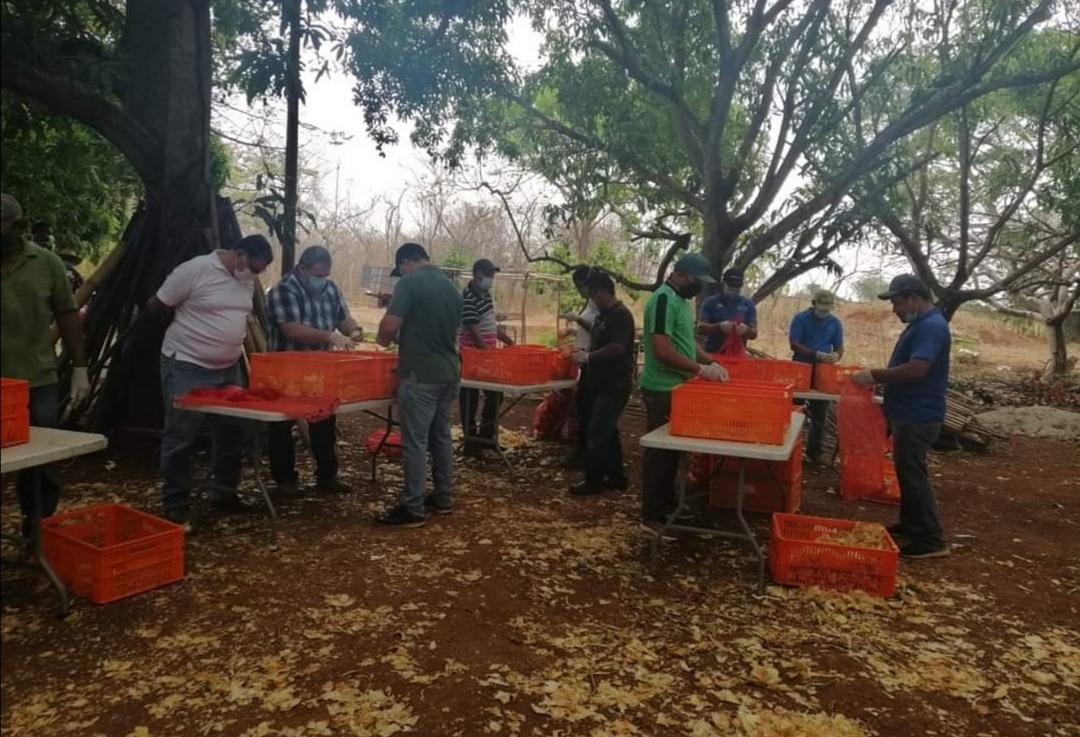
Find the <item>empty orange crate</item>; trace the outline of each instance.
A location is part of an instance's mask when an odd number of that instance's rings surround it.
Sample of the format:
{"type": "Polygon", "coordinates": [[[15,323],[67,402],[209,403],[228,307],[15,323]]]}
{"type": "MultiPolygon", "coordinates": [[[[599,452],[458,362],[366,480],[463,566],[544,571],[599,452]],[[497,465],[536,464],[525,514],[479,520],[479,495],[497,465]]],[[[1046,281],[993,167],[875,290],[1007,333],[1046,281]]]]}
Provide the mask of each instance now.
{"type": "Polygon", "coordinates": [[[841,453],[840,496],[846,501],[865,500],[897,505],[900,503],[899,487],[892,461],[884,456],[850,453],[841,453]]]}
{"type": "Polygon", "coordinates": [[[370,385],[367,392],[370,399],[376,399],[391,398],[396,396],[399,379],[397,371],[399,360],[397,354],[392,352],[364,351],[353,351],[352,355],[368,358],[375,362],[374,366],[365,365],[364,370],[367,374],[370,385]]]}
{"type": "Polygon", "coordinates": [[[0,382],[0,448],[27,443],[29,439],[29,383],[24,380],[2,378],[0,382]]]}
{"type": "Polygon", "coordinates": [[[42,541],[44,556],[67,587],[77,595],[99,604],[110,602],[159,587],[180,580],[184,572],[184,530],[179,526],[120,504],[105,504],[50,517],[42,520],[42,541]]]}
{"type": "Polygon", "coordinates": [[[819,391],[830,394],[840,394],[846,384],[848,384],[852,375],[864,369],[862,366],[844,365],[819,363],[814,365],[813,376],[813,388],[819,391]]]}
{"type": "Polygon", "coordinates": [[[462,362],[462,377],[468,379],[518,385],[542,384],[553,380],[557,377],[559,356],[557,350],[528,346],[520,346],[496,349],[461,348],[462,362]]]}
{"type": "Polygon", "coordinates": [[[779,382],[793,385],[795,391],[806,391],[810,389],[813,370],[813,365],[786,360],[741,358],[733,358],[713,353],[712,358],[727,369],[731,378],[771,382],[779,382]]]}
{"type": "Polygon", "coordinates": [[[782,443],[791,421],[793,390],[791,386],[764,382],[742,381],[716,382],[693,379],[673,389],[670,428],[671,435],[719,440],[777,445],[782,443]]]}
{"type": "Polygon", "coordinates": [[[777,513],[772,516],[771,538],[768,552],[771,571],[775,581],[782,584],[801,586],[816,586],[838,590],[862,590],[871,594],[888,597],[894,594],[899,551],[882,525],[871,525],[879,529],[884,549],[867,548],[816,541],[831,531],[853,529],[858,523],[852,521],[777,513]]]}
{"type": "Polygon", "coordinates": [[[288,397],[305,397],[332,398],[344,402],[353,402],[379,398],[385,384],[386,362],[375,360],[366,355],[321,351],[299,351],[251,354],[250,384],[252,389],[273,389],[288,397]]]}

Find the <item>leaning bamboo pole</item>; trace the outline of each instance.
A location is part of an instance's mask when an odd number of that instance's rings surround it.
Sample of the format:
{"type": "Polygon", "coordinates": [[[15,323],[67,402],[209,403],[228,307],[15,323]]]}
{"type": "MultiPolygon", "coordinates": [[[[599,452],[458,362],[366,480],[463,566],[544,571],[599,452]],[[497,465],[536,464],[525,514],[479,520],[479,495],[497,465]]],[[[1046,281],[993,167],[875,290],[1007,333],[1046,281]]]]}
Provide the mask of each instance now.
{"type": "MultiPolygon", "coordinates": [[[[81,310],[94,294],[109,277],[121,259],[125,250],[126,242],[120,241],[99,264],[94,271],[85,281],[75,294],[76,307],[81,310]]],[[[54,345],[59,338],[59,332],[55,323],[50,329],[50,342],[54,345]]]]}

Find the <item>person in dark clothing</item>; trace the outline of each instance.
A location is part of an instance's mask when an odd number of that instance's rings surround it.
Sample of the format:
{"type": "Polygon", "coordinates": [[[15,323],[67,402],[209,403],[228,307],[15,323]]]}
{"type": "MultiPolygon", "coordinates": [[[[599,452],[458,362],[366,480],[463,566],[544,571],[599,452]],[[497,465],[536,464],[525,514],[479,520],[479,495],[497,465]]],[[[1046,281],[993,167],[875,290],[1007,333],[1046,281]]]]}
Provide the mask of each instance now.
{"type": "Polygon", "coordinates": [[[588,296],[599,311],[592,323],[590,345],[588,351],[576,351],[573,355],[574,362],[590,368],[589,403],[589,423],[583,430],[586,438],[585,481],[569,490],[574,495],[597,495],[607,489],[624,490],[628,488],[618,424],[632,388],[634,369],[634,341],[635,325],[632,313],[616,298],[614,281],[605,272],[595,272],[587,281],[588,296]]]}
{"type": "Polygon", "coordinates": [[[894,440],[894,461],[901,494],[900,521],[887,529],[900,543],[900,556],[911,559],[947,557],[950,553],[938,515],[936,498],[926,460],[927,452],[937,438],[946,415],[947,385],[950,367],[951,335],[947,321],[930,300],[930,291],[916,275],[901,275],[893,279],[888,290],[878,297],[892,303],[894,313],[907,326],[898,339],[887,368],[862,370],[851,378],[856,385],[866,387],[885,384],[884,409],[894,440]]]}
{"type": "MultiPolygon", "coordinates": [[[[587,302],[579,313],[567,312],[560,316],[575,326],[576,334],[574,352],[589,351],[593,322],[599,310],[589,297],[589,292],[586,283],[589,277],[598,271],[593,267],[579,264],[572,272],[572,280],[575,289],[587,302]]],[[[591,396],[589,389],[590,383],[590,369],[588,364],[582,364],[580,368],[578,382],[575,393],[575,403],[577,432],[573,454],[563,462],[563,467],[569,470],[580,470],[584,468],[587,429],[589,424],[589,415],[591,396]]]]}

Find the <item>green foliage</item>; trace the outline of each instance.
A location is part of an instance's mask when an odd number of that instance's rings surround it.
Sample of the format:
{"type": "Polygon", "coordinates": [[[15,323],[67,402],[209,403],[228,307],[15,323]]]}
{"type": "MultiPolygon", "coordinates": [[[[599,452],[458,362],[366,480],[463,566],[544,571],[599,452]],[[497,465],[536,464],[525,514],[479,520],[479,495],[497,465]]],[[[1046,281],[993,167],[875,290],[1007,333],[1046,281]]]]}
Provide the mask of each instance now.
{"type": "MultiPolygon", "coordinates": [[[[614,274],[627,274],[630,264],[632,254],[615,250],[609,243],[602,241],[595,245],[591,251],[587,265],[598,267],[614,274]]],[[[573,286],[570,276],[564,267],[554,262],[539,262],[536,270],[541,273],[563,275],[568,276],[562,290],[558,307],[560,313],[580,309],[583,300],[573,286]]],[[[564,262],[574,264],[574,259],[566,245],[559,245],[553,251],[552,256],[564,262]]],[[[545,282],[537,282],[536,294],[544,294],[548,286],[545,282]]],[[[631,301],[639,298],[639,292],[632,290],[626,290],[626,295],[631,301]]]]}
{"type": "Polygon", "coordinates": [[[469,268],[475,260],[473,256],[464,246],[458,245],[453,245],[447,252],[439,265],[450,268],[463,269],[469,268]]]}
{"type": "Polygon", "coordinates": [[[116,242],[141,191],[139,181],[126,161],[114,147],[88,128],[68,119],[44,116],[6,94],[0,97],[0,137],[3,153],[0,163],[0,176],[4,190],[19,200],[29,222],[44,221],[50,223],[58,247],[73,247],[91,261],[95,261],[116,242]]]}
{"type": "Polygon", "coordinates": [[[888,281],[880,272],[863,275],[854,280],[853,287],[856,299],[861,302],[872,302],[876,300],[878,295],[888,290],[888,281]]]}

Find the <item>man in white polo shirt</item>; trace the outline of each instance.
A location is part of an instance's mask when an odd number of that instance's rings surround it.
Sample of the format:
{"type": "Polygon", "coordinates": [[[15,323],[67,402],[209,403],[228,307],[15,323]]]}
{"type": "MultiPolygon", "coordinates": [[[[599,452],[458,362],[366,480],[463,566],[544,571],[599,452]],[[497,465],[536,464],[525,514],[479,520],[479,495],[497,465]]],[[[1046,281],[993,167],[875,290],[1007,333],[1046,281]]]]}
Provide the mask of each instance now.
{"type": "Polygon", "coordinates": [[[212,448],[211,504],[219,511],[249,511],[236,495],[241,473],[242,427],[238,420],[222,417],[207,418],[204,414],[177,409],[173,406],[175,399],[197,389],[241,385],[240,360],[253,298],[255,278],[274,260],[269,242],[259,234],[244,238],[233,248],[197,257],[179,265],[166,279],[150,303],[150,309],[173,315],[162,345],[161,374],[165,419],[161,442],[164,517],[181,525],[190,519],[190,451],[201,430],[204,419],[210,419],[212,448]]]}
{"type": "MultiPolygon", "coordinates": [[[[574,353],[589,351],[591,342],[591,331],[599,310],[590,298],[587,283],[588,279],[599,270],[594,267],[586,265],[577,265],[572,272],[572,279],[575,290],[587,302],[578,314],[570,311],[559,316],[572,323],[576,331],[574,353]]],[[[590,387],[590,372],[587,364],[580,367],[578,383],[575,394],[576,406],[577,432],[574,452],[563,464],[563,468],[570,470],[580,470],[585,468],[586,448],[586,431],[589,425],[592,393],[590,387]]]]}

